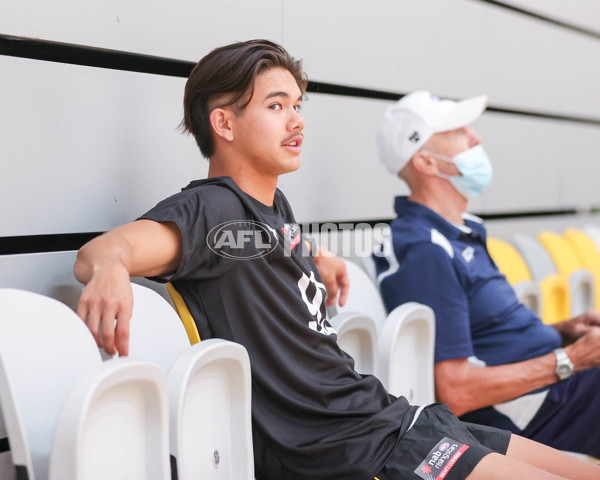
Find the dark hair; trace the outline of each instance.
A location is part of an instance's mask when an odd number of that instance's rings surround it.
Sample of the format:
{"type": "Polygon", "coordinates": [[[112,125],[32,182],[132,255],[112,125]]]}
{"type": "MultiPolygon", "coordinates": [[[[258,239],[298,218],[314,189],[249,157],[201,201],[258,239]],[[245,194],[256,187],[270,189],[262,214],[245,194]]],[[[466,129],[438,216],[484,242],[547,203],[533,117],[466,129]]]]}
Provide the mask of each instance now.
{"type": "Polygon", "coordinates": [[[300,61],[292,58],[283,47],[267,40],[252,40],[236,43],[215,49],[199,61],[192,71],[185,86],[184,103],[184,116],[180,128],[194,136],[203,156],[210,158],[214,152],[214,140],[209,118],[210,112],[214,109],[233,105],[235,109],[241,111],[246,107],[252,98],[255,79],[262,72],[275,67],[284,68],[292,74],[303,94],[308,83],[300,61]],[[238,104],[246,92],[250,92],[247,99],[238,104]]]}

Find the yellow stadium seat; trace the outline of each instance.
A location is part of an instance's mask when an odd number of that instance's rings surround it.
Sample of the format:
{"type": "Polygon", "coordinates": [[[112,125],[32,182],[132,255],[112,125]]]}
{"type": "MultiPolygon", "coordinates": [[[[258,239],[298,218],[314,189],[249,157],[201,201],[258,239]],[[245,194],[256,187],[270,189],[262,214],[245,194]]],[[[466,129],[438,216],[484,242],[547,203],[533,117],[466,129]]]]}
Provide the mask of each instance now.
{"type": "Polygon", "coordinates": [[[524,281],[532,281],[532,277],[524,260],[515,248],[507,242],[494,238],[487,238],[487,245],[488,251],[500,270],[506,277],[510,285],[513,286],[524,281]]]}
{"type": "Polygon", "coordinates": [[[538,234],[538,239],[550,255],[559,275],[567,278],[569,285],[571,304],[571,317],[582,313],[596,304],[595,295],[595,285],[594,278],[590,270],[584,267],[571,245],[564,237],[554,232],[547,231],[543,231],[538,234]]]}
{"type": "Polygon", "coordinates": [[[564,275],[569,275],[578,269],[583,268],[583,265],[569,243],[557,233],[549,231],[542,231],[538,233],[538,239],[546,249],[550,255],[554,263],[559,274],[564,275]]]}
{"type": "Polygon", "coordinates": [[[169,294],[175,306],[175,308],[184,326],[191,345],[195,344],[201,341],[201,339],[197,327],[191,314],[181,295],[177,291],[169,281],[166,285],[169,294]]]}
{"type": "Polygon", "coordinates": [[[581,264],[583,266],[592,272],[595,282],[595,289],[596,307],[600,309],[600,254],[593,240],[587,234],[580,230],[575,228],[569,228],[564,231],[564,237],[573,249],[581,264]]]}
{"type": "Polygon", "coordinates": [[[570,299],[569,286],[567,281],[564,277],[557,275],[551,275],[540,281],[540,287],[542,294],[542,300],[541,319],[546,324],[554,324],[569,318],[570,314],[570,299]]]}

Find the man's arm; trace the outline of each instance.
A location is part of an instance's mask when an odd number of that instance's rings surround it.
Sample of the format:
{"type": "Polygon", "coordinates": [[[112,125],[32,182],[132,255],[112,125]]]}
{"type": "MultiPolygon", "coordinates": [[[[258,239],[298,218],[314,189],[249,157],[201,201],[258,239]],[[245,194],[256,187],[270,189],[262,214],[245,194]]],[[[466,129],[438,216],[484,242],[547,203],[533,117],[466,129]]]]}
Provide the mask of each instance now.
{"type": "Polygon", "coordinates": [[[128,355],[129,327],[133,302],[130,280],[130,276],[153,276],[174,271],[180,263],[182,248],[181,235],[176,225],[172,222],[161,223],[148,220],[140,220],[119,227],[89,242],[79,250],[74,268],[75,277],[86,285],[79,301],[77,313],[88,326],[99,346],[103,347],[108,354],[128,355]],[[102,322],[102,330],[100,334],[100,322],[102,322]]]}
{"type": "Polygon", "coordinates": [[[337,300],[341,307],[346,303],[349,287],[349,280],[346,267],[345,262],[331,252],[319,246],[315,243],[316,252],[312,252],[314,262],[326,288],[327,294],[327,306],[333,306],[337,300]]]}
{"type": "MultiPolygon", "coordinates": [[[[472,366],[466,358],[441,361],[435,364],[435,387],[437,400],[446,403],[455,415],[459,416],[467,412],[513,399],[545,386],[558,382],[558,378],[555,373],[556,358],[553,352],[543,356],[517,363],[498,366],[486,367],[472,366]]],[[[589,332],[565,348],[576,372],[600,365],[600,327],[592,327],[589,332]]]]}

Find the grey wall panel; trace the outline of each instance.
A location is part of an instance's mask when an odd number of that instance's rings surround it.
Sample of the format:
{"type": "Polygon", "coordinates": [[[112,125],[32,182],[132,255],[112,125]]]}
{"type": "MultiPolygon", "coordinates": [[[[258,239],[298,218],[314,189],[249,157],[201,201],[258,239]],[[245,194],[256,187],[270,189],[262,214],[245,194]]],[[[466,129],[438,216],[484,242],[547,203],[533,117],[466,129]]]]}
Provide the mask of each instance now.
{"type": "Polygon", "coordinates": [[[503,3],[507,4],[566,23],[572,24],[574,26],[592,30],[600,33],[600,3],[588,0],[503,0],[503,3]]]}
{"type": "MultiPolygon", "coordinates": [[[[73,274],[73,267],[76,257],[76,251],[60,252],[20,255],[10,255],[0,256],[0,288],[10,288],[26,290],[48,296],[64,303],[71,308],[76,311],[79,298],[83,287],[75,278],[73,274]]],[[[165,286],[143,278],[133,278],[133,282],[146,286],[156,291],[172,304],[165,286]]]]}
{"type": "Polygon", "coordinates": [[[181,118],[184,79],[140,74],[5,57],[0,56],[3,87],[0,91],[0,128],[3,140],[0,144],[0,158],[5,167],[0,179],[0,188],[3,200],[0,204],[0,236],[23,235],[105,230],[135,218],[164,197],[177,191],[191,179],[205,177],[207,170],[207,161],[201,157],[192,137],[183,136],[176,129],[181,118]]]}
{"type": "Polygon", "coordinates": [[[31,291],[57,299],[75,310],[81,291],[81,286],[75,279],[72,272],[73,266],[76,256],[76,252],[69,252],[0,256],[0,288],[13,288],[31,291]]]}
{"type": "Polygon", "coordinates": [[[583,209],[600,204],[600,191],[596,186],[600,173],[600,163],[595,145],[600,134],[600,127],[580,125],[552,120],[530,119],[486,112],[473,126],[482,134],[483,143],[494,164],[494,179],[488,191],[471,204],[472,209],[485,212],[520,211],[578,208],[583,209]]]}
{"type": "MultiPolygon", "coordinates": [[[[302,9],[287,0],[249,5],[244,2],[182,2],[178,4],[123,2],[91,2],[84,11],[76,2],[64,0],[50,7],[44,2],[31,0],[11,4],[0,19],[0,31],[194,60],[217,45],[252,36],[280,37],[293,55],[302,57],[312,79],[398,91],[426,88],[438,93],[463,97],[486,91],[494,104],[595,116],[600,109],[600,66],[589,58],[598,58],[600,42],[473,0],[448,0],[353,2],[307,0],[302,9]],[[62,14],[71,8],[69,20],[62,14]]],[[[0,56],[2,84],[0,91],[0,160],[4,166],[0,182],[0,236],[107,230],[132,219],[191,180],[205,176],[208,168],[191,138],[178,134],[184,79],[115,71],[0,56]]],[[[391,102],[312,94],[304,109],[307,124],[301,171],[284,177],[279,181],[301,221],[319,221],[387,218],[393,216],[391,198],[407,191],[403,184],[386,173],[376,160],[375,134],[384,111],[391,102]]],[[[487,113],[476,123],[496,167],[496,177],[488,193],[473,203],[471,210],[486,212],[559,208],[598,204],[594,183],[600,171],[593,144],[600,128],[487,113]]]]}
{"type": "Polygon", "coordinates": [[[396,91],[427,89],[445,96],[461,97],[484,93],[489,95],[492,103],[526,109],[547,110],[563,113],[596,116],[600,108],[600,66],[589,59],[600,58],[600,41],[484,3],[471,0],[424,0],[417,2],[406,0],[380,0],[366,3],[335,0],[324,3],[317,0],[307,0],[302,11],[286,9],[285,40],[291,51],[306,59],[309,75],[316,80],[396,91]],[[310,36],[306,35],[306,25],[310,25],[310,36]]]}
{"type": "Polygon", "coordinates": [[[486,113],[471,126],[482,136],[482,142],[492,161],[494,169],[494,177],[488,189],[479,197],[470,202],[469,207],[471,211],[492,213],[496,212],[529,211],[559,209],[563,206],[559,192],[562,180],[560,175],[557,148],[562,139],[558,134],[561,123],[556,121],[531,119],[492,113],[486,113]]]}
{"type": "Polygon", "coordinates": [[[279,41],[281,34],[281,0],[257,0],[250,2],[231,0],[213,1],[203,0],[166,2],[159,0],[94,1],[60,0],[49,2],[42,0],[21,0],[17,2],[1,0],[0,33],[79,44],[196,61],[213,48],[235,41],[259,37],[279,41]]]}

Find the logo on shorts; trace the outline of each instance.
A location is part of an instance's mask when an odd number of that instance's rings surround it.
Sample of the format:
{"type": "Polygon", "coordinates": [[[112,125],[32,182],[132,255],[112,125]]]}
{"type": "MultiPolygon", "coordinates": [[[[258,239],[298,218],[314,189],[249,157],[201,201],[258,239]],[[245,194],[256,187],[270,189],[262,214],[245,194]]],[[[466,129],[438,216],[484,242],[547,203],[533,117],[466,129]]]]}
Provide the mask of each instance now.
{"type": "Polygon", "coordinates": [[[234,220],[217,225],[210,230],[207,236],[207,245],[213,252],[225,258],[246,260],[264,256],[272,252],[278,244],[278,237],[275,230],[266,224],[250,220],[234,220]]]}
{"type": "Polygon", "coordinates": [[[443,480],[469,446],[446,437],[444,437],[428,454],[418,467],[413,472],[425,480],[443,480]]]}

